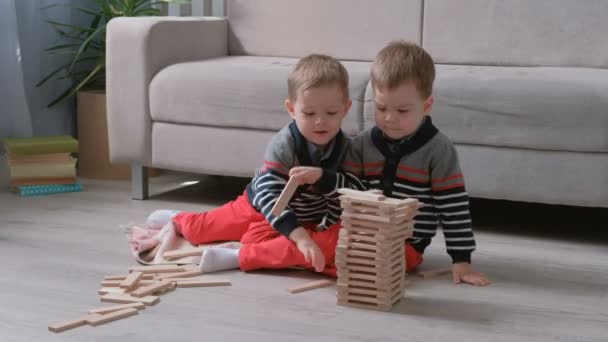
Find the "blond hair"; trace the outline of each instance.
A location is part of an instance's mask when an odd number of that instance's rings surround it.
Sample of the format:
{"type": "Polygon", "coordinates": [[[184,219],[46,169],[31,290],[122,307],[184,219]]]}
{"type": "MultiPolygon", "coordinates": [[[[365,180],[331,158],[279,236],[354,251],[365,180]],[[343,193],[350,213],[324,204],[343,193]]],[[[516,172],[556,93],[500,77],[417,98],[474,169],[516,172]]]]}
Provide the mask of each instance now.
{"type": "Polygon", "coordinates": [[[312,54],[300,59],[294,68],[290,73],[288,79],[288,96],[291,101],[296,101],[299,92],[311,88],[332,84],[337,84],[343,92],[345,100],[349,98],[348,83],[349,81],[348,72],[340,62],[334,58],[326,55],[318,54],[312,54]]]}
{"type": "Polygon", "coordinates": [[[432,57],[422,48],[416,44],[403,41],[393,41],[379,51],[371,67],[371,77],[373,87],[387,87],[392,90],[404,82],[413,81],[417,89],[425,99],[432,94],[433,84],[435,77],[435,69],[432,57]]]}

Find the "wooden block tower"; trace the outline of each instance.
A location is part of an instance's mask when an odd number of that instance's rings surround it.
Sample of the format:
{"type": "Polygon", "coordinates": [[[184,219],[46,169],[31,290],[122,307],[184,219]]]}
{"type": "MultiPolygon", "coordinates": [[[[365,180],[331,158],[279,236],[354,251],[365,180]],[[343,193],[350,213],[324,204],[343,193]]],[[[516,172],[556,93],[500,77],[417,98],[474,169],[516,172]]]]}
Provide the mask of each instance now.
{"type": "Polygon", "coordinates": [[[414,199],[399,200],[385,197],[377,192],[363,192],[350,189],[340,189],[341,197],[343,230],[341,230],[336,254],[336,263],[338,270],[338,304],[362,308],[388,311],[402,297],[405,284],[405,259],[404,242],[413,232],[413,219],[420,205],[419,201],[414,199]]]}

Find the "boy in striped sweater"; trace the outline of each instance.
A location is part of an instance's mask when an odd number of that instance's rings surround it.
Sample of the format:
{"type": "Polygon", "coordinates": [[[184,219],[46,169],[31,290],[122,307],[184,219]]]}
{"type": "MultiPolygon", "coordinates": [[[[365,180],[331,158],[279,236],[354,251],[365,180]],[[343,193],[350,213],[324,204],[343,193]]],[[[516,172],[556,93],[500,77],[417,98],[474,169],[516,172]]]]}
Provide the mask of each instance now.
{"type": "Polygon", "coordinates": [[[490,282],[484,275],[473,271],[471,265],[471,255],[476,246],[472,229],[468,198],[456,151],[450,140],[433,125],[430,115],[434,100],[432,90],[435,73],[434,62],[427,52],[415,44],[398,41],[389,44],[378,53],[372,65],[371,76],[375,100],[375,118],[376,126],[362,133],[353,140],[352,148],[343,165],[344,170],[360,178],[366,188],[381,189],[386,196],[398,198],[417,198],[423,205],[415,219],[413,235],[406,243],[406,268],[413,271],[422,261],[422,254],[436,233],[438,226],[442,227],[447,247],[447,252],[453,260],[452,273],[455,284],[462,282],[478,285],[486,285],[490,282]]]}
{"type": "Polygon", "coordinates": [[[219,208],[203,213],[156,211],[147,219],[150,226],[160,226],[169,221],[176,232],[195,245],[219,241],[241,241],[242,247],[238,249],[216,247],[207,249],[202,256],[200,268],[205,273],[237,268],[246,271],[267,268],[301,267],[336,276],[334,259],[339,227],[340,210],[337,189],[345,185],[345,176],[337,173],[350,146],[350,140],[341,133],[341,124],[351,105],[348,92],[348,73],[342,64],[327,55],[311,55],[301,59],[290,74],[288,80],[288,98],[285,102],[286,109],[293,120],[273,137],[265,152],[263,166],[256,171],[255,175],[241,196],[219,208]],[[300,186],[284,211],[277,217],[270,212],[290,177],[295,178],[300,186]]]}

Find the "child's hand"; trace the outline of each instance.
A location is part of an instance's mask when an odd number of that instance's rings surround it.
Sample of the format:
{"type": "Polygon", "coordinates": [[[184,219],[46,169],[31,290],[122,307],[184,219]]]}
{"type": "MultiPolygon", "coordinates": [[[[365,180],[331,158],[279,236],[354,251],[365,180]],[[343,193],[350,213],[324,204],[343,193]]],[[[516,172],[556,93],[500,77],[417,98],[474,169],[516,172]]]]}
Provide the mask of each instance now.
{"type": "Polygon", "coordinates": [[[485,286],[490,284],[490,282],[484,274],[478,272],[474,272],[470,264],[468,263],[455,263],[452,267],[453,282],[457,284],[462,282],[478,286],[485,286]]]}
{"type": "Polygon", "coordinates": [[[306,261],[311,263],[317,272],[322,272],[325,267],[325,259],[323,254],[321,250],[318,245],[314,242],[307,231],[302,227],[298,227],[289,235],[289,239],[295,242],[298,249],[304,256],[306,261]]]}
{"type": "Polygon", "coordinates": [[[321,178],[323,171],[322,169],[318,167],[299,166],[297,167],[290,168],[289,175],[290,178],[295,178],[299,185],[309,184],[313,184],[317,182],[321,178]]]}

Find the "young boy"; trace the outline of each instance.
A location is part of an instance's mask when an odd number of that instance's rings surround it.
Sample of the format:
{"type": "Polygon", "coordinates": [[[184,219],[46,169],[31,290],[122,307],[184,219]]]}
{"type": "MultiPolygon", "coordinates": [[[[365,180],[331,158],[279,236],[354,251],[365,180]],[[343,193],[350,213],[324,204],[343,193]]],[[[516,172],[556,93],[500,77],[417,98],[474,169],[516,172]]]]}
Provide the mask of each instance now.
{"type": "Polygon", "coordinates": [[[149,216],[148,223],[158,226],[171,220],[175,230],[194,245],[220,241],[241,241],[243,247],[236,249],[215,247],[205,250],[201,260],[201,270],[206,273],[240,267],[244,271],[265,268],[285,268],[298,266],[335,276],[336,272],[334,260],[341,211],[336,189],[344,185],[345,177],[337,173],[350,146],[350,141],[341,133],[341,124],[351,105],[348,92],[348,73],[341,63],[331,57],[323,55],[311,55],[301,59],[290,74],[288,80],[288,98],[285,102],[285,106],[293,121],[276,134],[267,147],[262,168],[258,169],[254,177],[241,196],[219,208],[203,213],[156,211],[149,216]],[[295,178],[300,185],[285,211],[276,217],[270,212],[290,176],[295,178]]]}
{"type": "Polygon", "coordinates": [[[352,149],[344,163],[344,170],[360,178],[367,188],[381,189],[386,196],[398,198],[416,198],[424,204],[415,220],[413,235],[406,243],[406,255],[407,269],[412,270],[422,262],[422,255],[440,224],[444,233],[448,252],[453,262],[452,273],[455,284],[462,282],[478,285],[486,285],[490,283],[484,275],[473,271],[470,264],[475,242],[471,226],[468,197],[455,148],[448,138],[434,126],[429,115],[434,101],[432,90],[435,74],[434,62],[428,53],[415,44],[398,41],[391,43],[380,51],[373,62],[371,76],[376,108],[375,115],[376,126],[362,133],[352,141],[352,149]]]}

